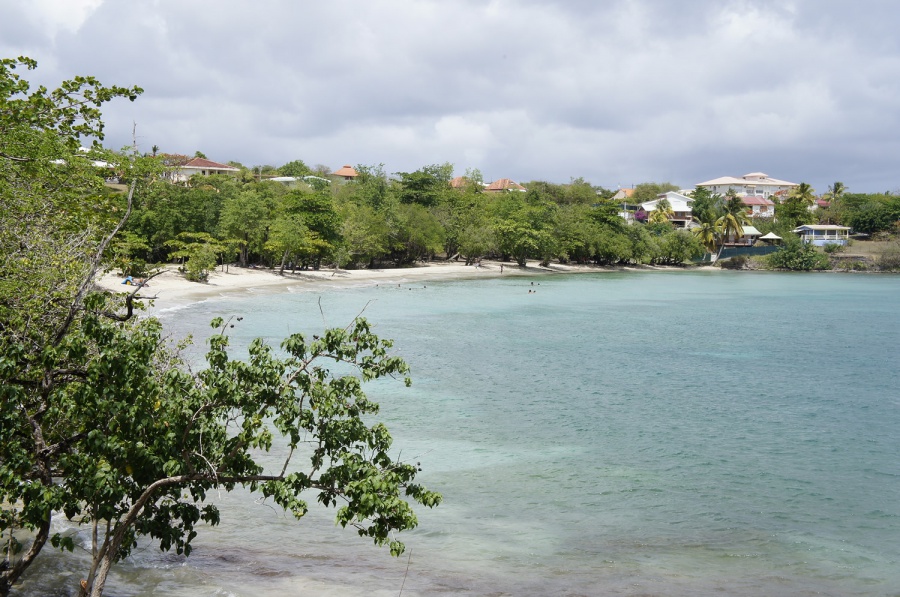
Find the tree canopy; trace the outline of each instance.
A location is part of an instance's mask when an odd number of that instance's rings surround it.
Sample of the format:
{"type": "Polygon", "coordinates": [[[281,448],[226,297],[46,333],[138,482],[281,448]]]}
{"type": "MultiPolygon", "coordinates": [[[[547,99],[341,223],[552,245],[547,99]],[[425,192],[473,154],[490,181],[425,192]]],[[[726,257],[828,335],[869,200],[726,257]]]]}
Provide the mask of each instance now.
{"type": "MultiPolygon", "coordinates": [[[[177,187],[159,182],[157,158],[104,153],[131,183],[128,195],[111,193],[104,187],[102,174],[80,151],[83,137],[102,138],[101,104],[119,97],[135,99],[140,88],[105,87],[91,77],[77,77],[52,92],[31,89],[15,70],[37,66],[29,59],[0,61],[0,249],[0,538],[4,546],[0,572],[0,595],[7,595],[48,545],[72,551],[82,539],[52,532],[51,521],[60,516],[91,530],[83,547],[91,556],[91,569],[81,571],[78,594],[101,596],[111,566],[129,555],[140,537],[156,542],[161,549],[189,555],[200,525],[220,523],[220,512],[205,500],[210,492],[244,486],[299,518],[308,510],[305,492],[312,489],[322,506],[337,507],[336,521],[398,554],[405,549],[394,533],[417,525],[411,504],[438,505],[442,497],[414,482],[419,467],[393,458],[389,430],[374,419],[379,407],[363,391],[364,382],[394,376],[409,384],[407,363],[391,354],[391,342],[376,336],[362,317],[309,339],[298,333],[282,341],[279,351],[259,339],[251,343],[244,358],[236,359],[227,334],[242,318],[215,319],[203,370],[188,367],[155,318],[138,314],[147,295],[142,282],[127,294],[114,295],[94,289],[93,280],[114,252],[110,251],[137,203],[146,227],[160,209],[134,198],[177,187]],[[265,469],[258,453],[270,450],[279,436],[288,449],[276,470],[265,469]]],[[[185,243],[215,244],[211,230],[179,230],[185,243]]],[[[200,222],[182,223],[182,228],[217,227],[218,223],[200,222]]],[[[218,194],[214,184],[188,190],[218,194]]],[[[139,245],[132,235],[120,250],[139,245]]]]}

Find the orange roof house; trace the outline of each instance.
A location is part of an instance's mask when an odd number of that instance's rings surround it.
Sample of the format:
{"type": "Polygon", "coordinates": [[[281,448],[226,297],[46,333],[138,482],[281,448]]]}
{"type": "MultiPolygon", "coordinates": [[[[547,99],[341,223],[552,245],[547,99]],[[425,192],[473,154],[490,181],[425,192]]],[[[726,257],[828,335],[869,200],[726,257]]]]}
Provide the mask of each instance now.
{"type": "Polygon", "coordinates": [[[485,190],[489,192],[518,191],[522,192],[526,191],[525,187],[507,178],[503,178],[495,181],[486,186],[485,190]]]}
{"type": "Polygon", "coordinates": [[[352,180],[359,176],[358,172],[350,165],[344,165],[343,167],[332,173],[332,175],[338,177],[342,178],[347,181],[352,180]]]}

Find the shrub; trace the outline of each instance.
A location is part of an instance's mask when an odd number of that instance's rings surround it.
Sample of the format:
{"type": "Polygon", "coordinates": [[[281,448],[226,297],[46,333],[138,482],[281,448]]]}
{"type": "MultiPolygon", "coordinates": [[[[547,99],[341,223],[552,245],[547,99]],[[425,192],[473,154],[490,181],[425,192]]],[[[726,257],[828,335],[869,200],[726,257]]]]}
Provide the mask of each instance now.
{"type": "Polygon", "coordinates": [[[767,261],[771,268],[797,271],[825,270],[831,268],[831,262],[828,256],[817,251],[814,245],[804,243],[798,238],[792,238],[788,237],[780,250],[768,256],[767,261]]]}

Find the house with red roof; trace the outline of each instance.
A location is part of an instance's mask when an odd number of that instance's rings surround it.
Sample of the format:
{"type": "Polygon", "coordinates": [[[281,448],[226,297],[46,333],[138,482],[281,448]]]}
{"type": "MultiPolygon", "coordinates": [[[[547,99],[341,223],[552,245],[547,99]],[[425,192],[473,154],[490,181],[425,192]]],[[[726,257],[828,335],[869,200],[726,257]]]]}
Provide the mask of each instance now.
{"type": "Polygon", "coordinates": [[[762,217],[769,218],[774,217],[775,202],[765,197],[753,195],[747,195],[740,198],[742,202],[748,209],[748,215],[751,217],[762,217]]]}
{"type": "Polygon", "coordinates": [[[163,161],[168,167],[165,177],[174,182],[188,182],[192,176],[196,175],[207,176],[215,174],[222,174],[235,175],[240,172],[239,168],[230,166],[199,157],[191,158],[179,155],[167,155],[163,157],[163,161]]]}
{"type": "Polygon", "coordinates": [[[526,188],[518,183],[507,178],[501,178],[491,183],[485,187],[485,192],[503,192],[512,191],[525,192],[526,188]]]}

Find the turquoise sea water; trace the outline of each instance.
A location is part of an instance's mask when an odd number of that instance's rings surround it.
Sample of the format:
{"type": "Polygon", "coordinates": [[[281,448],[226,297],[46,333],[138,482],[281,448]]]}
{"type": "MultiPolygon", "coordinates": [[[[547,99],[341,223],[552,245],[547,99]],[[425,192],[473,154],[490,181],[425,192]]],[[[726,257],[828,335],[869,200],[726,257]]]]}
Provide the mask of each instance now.
{"type": "MultiPolygon", "coordinates": [[[[411,553],[395,559],[349,531],[334,528],[329,510],[297,522],[241,493],[217,497],[224,510],[222,526],[202,533],[187,561],[144,547],[113,578],[115,595],[399,595],[489,595],[900,595],[900,277],[709,272],[625,272],[409,284],[402,281],[358,288],[243,295],[160,313],[170,330],[204,337],[211,316],[242,315],[233,335],[237,346],[260,334],[275,342],[293,331],[316,332],[324,324],[343,325],[362,310],[412,367],[413,387],[381,382],[370,388],[404,458],[422,463],[421,481],[444,494],[445,503],[435,510],[419,509],[420,528],[401,536],[411,553]]],[[[60,586],[69,580],[64,558],[42,563],[41,581],[60,586]]]]}

